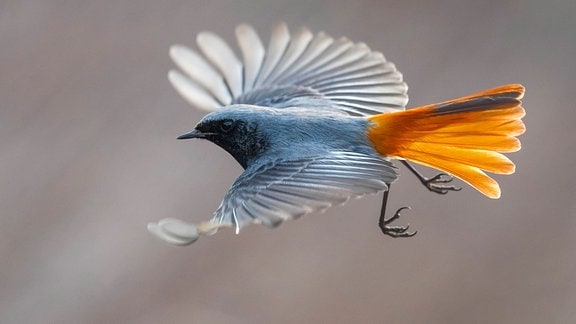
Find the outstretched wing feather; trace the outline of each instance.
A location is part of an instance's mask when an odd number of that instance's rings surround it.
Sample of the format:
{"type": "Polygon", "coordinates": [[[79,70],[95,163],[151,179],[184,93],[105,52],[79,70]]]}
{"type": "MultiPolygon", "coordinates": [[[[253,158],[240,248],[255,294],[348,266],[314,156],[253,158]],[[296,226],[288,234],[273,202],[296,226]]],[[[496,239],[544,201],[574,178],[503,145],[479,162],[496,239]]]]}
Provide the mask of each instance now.
{"type": "Polygon", "coordinates": [[[382,53],[374,52],[364,43],[354,43],[345,38],[335,39],[322,32],[315,35],[304,27],[291,36],[286,24],[278,23],[273,30],[266,50],[255,30],[251,26],[243,24],[236,28],[236,37],[243,60],[238,59],[231,48],[218,36],[210,32],[201,32],[197,38],[197,43],[205,57],[181,45],[174,45],[171,50],[172,58],[189,79],[176,77],[171,80],[179,92],[192,104],[206,110],[214,110],[214,101],[223,106],[237,103],[269,106],[279,108],[298,106],[317,109],[324,107],[338,109],[351,115],[372,115],[378,113],[404,109],[408,99],[407,88],[395,66],[386,60],[382,53]],[[214,100],[208,100],[206,96],[213,96],[214,100]],[[186,80],[194,81],[193,86],[189,84],[186,80]]]}
{"type": "Polygon", "coordinates": [[[342,204],[352,197],[356,197],[387,190],[388,184],[395,180],[397,176],[395,168],[390,162],[379,157],[359,153],[338,151],[328,153],[320,157],[313,157],[290,161],[283,160],[275,161],[255,169],[247,169],[244,174],[239,177],[225,197],[215,214],[213,221],[236,227],[237,231],[251,223],[261,223],[270,227],[275,226],[288,219],[293,219],[308,213],[322,210],[336,204],[342,204]]]}
{"type": "Polygon", "coordinates": [[[254,83],[262,65],[266,52],[259,36],[252,26],[241,24],[236,29],[236,36],[239,47],[243,55],[244,65],[244,85],[243,92],[249,91],[253,88],[254,83]]]}

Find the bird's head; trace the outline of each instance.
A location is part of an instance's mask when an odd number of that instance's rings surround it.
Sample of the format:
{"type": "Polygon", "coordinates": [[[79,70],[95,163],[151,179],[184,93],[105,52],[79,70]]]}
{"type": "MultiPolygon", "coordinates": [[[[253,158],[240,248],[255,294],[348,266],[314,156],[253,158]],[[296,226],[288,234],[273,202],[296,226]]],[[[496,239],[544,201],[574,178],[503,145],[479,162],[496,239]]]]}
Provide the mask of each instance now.
{"type": "Polygon", "coordinates": [[[255,109],[262,109],[249,107],[243,108],[236,107],[234,108],[223,108],[207,115],[197,124],[193,130],[178,137],[178,139],[186,139],[195,138],[206,139],[221,147],[230,154],[245,168],[249,165],[249,163],[259,156],[267,149],[269,141],[265,132],[260,131],[261,125],[261,120],[266,117],[260,115],[255,109]]]}

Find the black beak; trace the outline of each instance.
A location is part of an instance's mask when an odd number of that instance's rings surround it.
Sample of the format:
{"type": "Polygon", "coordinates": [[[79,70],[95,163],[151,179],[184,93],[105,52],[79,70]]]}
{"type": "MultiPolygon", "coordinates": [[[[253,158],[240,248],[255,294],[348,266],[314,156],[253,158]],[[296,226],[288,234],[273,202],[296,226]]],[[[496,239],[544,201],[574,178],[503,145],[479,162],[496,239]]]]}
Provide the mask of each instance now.
{"type": "Polygon", "coordinates": [[[199,138],[206,138],[208,134],[204,133],[201,132],[195,129],[190,132],[177,137],[177,139],[182,139],[199,138]]]}

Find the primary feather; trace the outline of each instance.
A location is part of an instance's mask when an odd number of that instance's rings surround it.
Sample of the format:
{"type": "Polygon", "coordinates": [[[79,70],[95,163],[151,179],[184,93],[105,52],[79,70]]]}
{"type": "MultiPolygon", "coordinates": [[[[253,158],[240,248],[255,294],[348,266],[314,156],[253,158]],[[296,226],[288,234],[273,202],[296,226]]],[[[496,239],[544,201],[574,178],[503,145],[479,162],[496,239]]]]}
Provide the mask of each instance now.
{"type": "Polygon", "coordinates": [[[262,105],[279,108],[297,106],[299,101],[292,101],[296,97],[306,97],[329,104],[311,105],[316,108],[332,106],[350,115],[366,115],[403,109],[408,101],[407,88],[399,71],[380,53],[373,51],[363,43],[354,43],[345,38],[336,40],[324,33],[314,34],[304,27],[292,36],[284,23],[279,23],[273,28],[267,51],[256,32],[251,26],[244,24],[237,27],[236,36],[242,57],[241,61],[222,38],[211,32],[201,32],[196,40],[203,55],[182,45],[174,45],[171,50],[171,57],[182,72],[170,71],[169,79],[178,92],[192,105],[201,109],[211,111],[230,104],[245,104],[262,105]],[[284,95],[278,97],[279,88],[284,95]]]}
{"type": "Polygon", "coordinates": [[[387,184],[395,180],[397,176],[395,169],[390,162],[377,157],[359,153],[343,151],[331,151],[321,155],[295,159],[278,159],[262,165],[255,165],[238,178],[224,198],[213,219],[214,223],[235,227],[237,232],[246,225],[252,223],[260,223],[273,228],[286,220],[297,218],[308,213],[323,210],[331,206],[345,203],[348,199],[387,190],[387,184]]]}

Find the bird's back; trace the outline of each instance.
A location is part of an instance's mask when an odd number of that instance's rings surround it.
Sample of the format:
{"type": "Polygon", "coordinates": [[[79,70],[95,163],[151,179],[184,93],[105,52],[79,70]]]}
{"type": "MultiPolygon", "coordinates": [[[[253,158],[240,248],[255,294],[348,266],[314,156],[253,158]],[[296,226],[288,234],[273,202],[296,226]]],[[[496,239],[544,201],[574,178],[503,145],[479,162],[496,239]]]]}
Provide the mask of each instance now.
{"type": "Polygon", "coordinates": [[[248,106],[243,107],[239,105],[229,107],[236,114],[244,112],[246,118],[252,120],[258,124],[258,129],[269,141],[268,150],[262,155],[268,159],[280,156],[284,158],[295,158],[319,155],[323,152],[336,151],[349,151],[379,156],[370,143],[367,135],[368,121],[363,117],[352,117],[328,106],[324,109],[297,107],[281,109],[273,109],[264,107],[248,106]]]}

